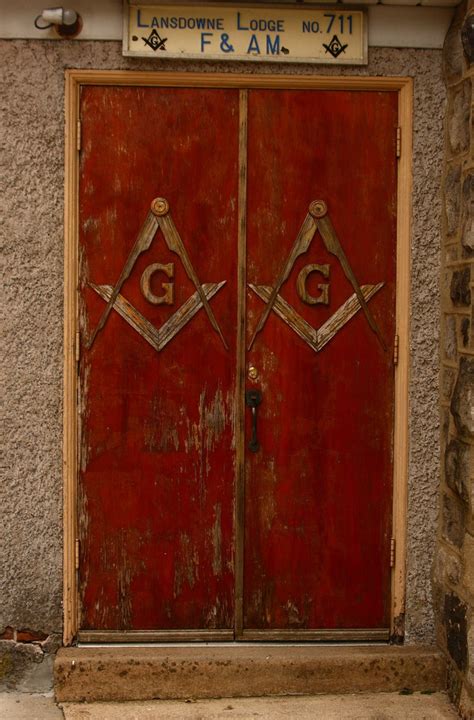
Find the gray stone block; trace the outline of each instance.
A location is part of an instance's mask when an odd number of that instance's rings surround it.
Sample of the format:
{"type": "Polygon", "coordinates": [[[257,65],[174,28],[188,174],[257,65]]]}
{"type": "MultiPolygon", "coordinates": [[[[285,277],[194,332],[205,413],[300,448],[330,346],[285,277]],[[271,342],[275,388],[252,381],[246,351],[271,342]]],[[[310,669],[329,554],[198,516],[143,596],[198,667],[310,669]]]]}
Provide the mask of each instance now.
{"type": "Polygon", "coordinates": [[[453,360],[457,359],[457,341],[456,318],[454,315],[447,315],[445,318],[444,347],[445,351],[445,357],[449,360],[453,360]]]}
{"type": "Polygon", "coordinates": [[[445,80],[448,85],[461,79],[465,65],[465,61],[461,37],[461,30],[464,19],[464,8],[459,8],[456,13],[451,24],[445,39],[443,50],[443,72],[445,80]]]}
{"type": "Polygon", "coordinates": [[[460,359],[459,371],[451,402],[451,412],[453,416],[456,428],[461,436],[465,436],[470,438],[474,438],[474,358],[466,357],[460,359]]]}
{"type": "Polygon", "coordinates": [[[471,101],[471,83],[470,79],[466,79],[452,90],[450,101],[448,107],[448,118],[447,122],[450,150],[453,155],[466,152],[469,148],[470,143],[471,101]]]}
{"type": "Polygon", "coordinates": [[[467,642],[467,623],[466,619],[467,607],[465,603],[454,593],[450,593],[445,596],[444,611],[444,623],[446,628],[447,646],[449,653],[459,669],[464,672],[467,668],[468,655],[467,642]]]}
{"type": "MultiPolygon", "coordinates": [[[[464,555],[463,560],[464,569],[462,581],[463,580],[464,589],[474,597],[474,537],[468,533],[466,533],[463,551],[464,555]]],[[[473,653],[472,664],[473,685],[474,687],[474,641],[472,646],[472,655],[473,653]]],[[[471,615],[471,622],[473,638],[474,639],[474,615],[471,615]]]]}
{"type": "Polygon", "coordinates": [[[452,273],[450,287],[450,297],[453,304],[457,307],[466,306],[464,307],[469,307],[471,303],[471,288],[470,290],[471,272],[470,267],[466,267],[461,269],[456,270],[452,273]]]}
{"type": "Polygon", "coordinates": [[[470,343],[471,323],[470,319],[466,317],[461,319],[460,326],[460,335],[461,343],[463,347],[469,347],[470,343]]]}
{"type": "Polygon", "coordinates": [[[461,238],[464,254],[467,258],[474,254],[474,173],[471,172],[465,177],[462,188],[462,229],[461,238]]]}
{"type": "Polygon", "coordinates": [[[443,546],[440,546],[437,554],[435,570],[435,577],[438,582],[444,584],[447,582],[453,585],[457,585],[461,578],[462,567],[459,558],[455,555],[453,551],[447,549],[443,546]]]}
{"type": "Polygon", "coordinates": [[[451,235],[456,232],[459,226],[461,202],[461,169],[460,165],[454,165],[449,168],[446,175],[444,186],[444,205],[446,220],[447,234],[451,235]]]}
{"type": "Polygon", "coordinates": [[[449,495],[444,494],[443,498],[442,517],[442,534],[445,540],[455,546],[462,547],[465,531],[465,509],[462,503],[449,495]]]}
{"type": "Polygon", "coordinates": [[[453,390],[456,379],[456,369],[449,367],[443,367],[441,386],[444,400],[450,400],[452,395],[453,390]]]}
{"type": "Polygon", "coordinates": [[[448,409],[443,407],[441,410],[440,416],[441,446],[444,448],[448,442],[450,426],[451,415],[448,409]]]}
{"type": "Polygon", "coordinates": [[[445,457],[445,477],[447,485],[467,504],[469,500],[469,491],[470,481],[469,476],[472,459],[471,446],[454,437],[449,444],[446,450],[445,457]]]}

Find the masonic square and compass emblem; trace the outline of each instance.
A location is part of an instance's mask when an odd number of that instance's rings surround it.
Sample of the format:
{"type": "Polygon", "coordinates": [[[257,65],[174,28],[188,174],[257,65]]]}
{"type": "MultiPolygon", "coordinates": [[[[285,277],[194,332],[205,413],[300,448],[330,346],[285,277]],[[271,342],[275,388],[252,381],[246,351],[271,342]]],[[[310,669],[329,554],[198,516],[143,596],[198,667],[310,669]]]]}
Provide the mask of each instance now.
{"type": "MultiPolygon", "coordinates": [[[[162,350],[167,344],[196,314],[203,307],[210,322],[227,350],[228,346],[208,301],[224,286],[226,282],[201,284],[192,265],[185,247],[170,214],[168,201],[163,198],[156,198],[152,201],[151,206],[118,280],[114,286],[88,283],[107,303],[102,315],[89,340],[88,347],[91,348],[98,334],[105,324],[112,308],[153,347],[158,351],[162,350]],[[119,292],[131,272],[139,256],[150,248],[156,233],[160,227],[168,248],[179,257],[189,278],[197,290],[165,323],[161,328],[157,328],[132,306],[119,292]]],[[[159,299],[150,292],[150,278],[153,273],[160,270],[171,277],[173,273],[172,264],[166,265],[155,263],[146,269],[141,278],[141,287],[144,295],[152,304],[172,304],[172,286],[168,285],[166,295],[159,299]]]]}
{"type": "MultiPolygon", "coordinates": [[[[386,346],[380,331],[366,303],[383,287],[383,282],[373,285],[359,285],[329,217],[326,203],[322,200],[317,200],[310,203],[309,209],[288,257],[273,288],[263,285],[249,284],[250,289],[265,302],[266,306],[261,315],[249,343],[248,350],[252,348],[257,335],[263,328],[272,310],[308,344],[314,351],[319,352],[350,319],[362,308],[370,327],[377,336],[385,351],[386,346]],[[280,296],[280,289],[289,276],[298,257],[307,252],[318,229],[327,251],[336,257],[354,290],[354,294],[318,329],[314,328],[296,312],[294,308],[280,296]]],[[[329,265],[308,265],[299,273],[297,284],[298,294],[303,301],[309,304],[328,303],[328,285],[320,285],[321,293],[320,297],[315,298],[307,294],[305,288],[306,277],[312,272],[316,271],[328,277],[329,265]]]]}

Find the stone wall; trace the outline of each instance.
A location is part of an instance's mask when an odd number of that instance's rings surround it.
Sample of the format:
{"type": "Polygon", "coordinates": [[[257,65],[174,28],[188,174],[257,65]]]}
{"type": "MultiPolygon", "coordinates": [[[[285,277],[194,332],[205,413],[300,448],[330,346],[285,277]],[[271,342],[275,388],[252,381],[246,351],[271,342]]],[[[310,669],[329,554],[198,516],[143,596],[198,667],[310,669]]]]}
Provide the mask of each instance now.
{"type": "Polygon", "coordinates": [[[463,51],[461,31],[465,17],[474,11],[474,1],[460,7],[446,39],[444,51],[444,71],[448,97],[448,106],[445,127],[444,218],[443,222],[442,297],[443,325],[442,329],[441,414],[442,476],[440,506],[440,532],[435,574],[438,638],[450,661],[449,686],[452,698],[465,718],[474,718],[474,406],[474,312],[472,299],[474,283],[474,137],[472,100],[474,79],[474,68],[463,51]]]}
{"type": "Polygon", "coordinates": [[[4,329],[7,352],[6,393],[5,476],[0,485],[2,509],[2,557],[0,619],[0,655],[7,657],[5,668],[11,668],[11,648],[17,648],[18,678],[23,672],[23,659],[31,656],[41,669],[44,648],[57,641],[62,625],[62,481],[61,448],[63,247],[64,69],[78,68],[205,72],[260,72],[265,73],[412,76],[414,80],[413,220],[411,293],[412,297],[410,350],[412,381],[410,387],[410,435],[406,633],[406,642],[434,642],[434,616],[430,574],[436,545],[439,466],[439,285],[441,202],[440,182],[443,157],[442,125],[445,108],[445,91],[441,70],[441,51],[370,48],[369,66],[335,68],[292,65],[190,63],[122,58],[120,43],[92,41],[17,41],[0,41],[0,71],[4,77],[2,154],[5,160],[4,224],[6,319],[4,329]],[[32,641],[20,641],[25,630],[32,641]]]}

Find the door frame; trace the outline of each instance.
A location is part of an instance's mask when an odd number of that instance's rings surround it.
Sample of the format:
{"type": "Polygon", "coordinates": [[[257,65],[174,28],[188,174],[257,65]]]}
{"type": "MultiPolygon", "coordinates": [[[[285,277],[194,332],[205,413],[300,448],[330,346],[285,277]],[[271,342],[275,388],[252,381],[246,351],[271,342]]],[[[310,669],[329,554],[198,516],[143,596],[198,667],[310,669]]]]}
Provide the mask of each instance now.
{"type": "MultiPolygon", "coordinates": [[[[392,639],[399,642],[403,639],[404,625],[406,570],[406,534],[408,455],[408,427],[410,268],[413,108],[413,80],[407,77],[315,76],[203,73],[67,70],[65,90],[64,316],[63,439],[63,643],[67,646],[74,641],[79,624],[77,512],[77,477],[79,454],[78,382],[77,373],[79,354],[78,293],[79,157],[81,139],[79,115],[81,87],[87,85],[114,86],[232,88],[244,91],[254,88],[309,90],[398,91],[398,124],[401,141],[397,141],[398,174],[397,187],[397,234],[396,333],[398,337],[398,357],[395,363],[395,401],[393,459],[393,502],[391,576],[391,618],[390,631],[392,639]]],[[[239,207],[239,287],[244,276],[245,210],[239,207]]],[[[236,521],[243,513],[243,464],[240,460],[237,464],[236,501],[236,521]]],[[[337,631],[308,631],[308,640],[337,640],[339,636],[346,640],[359,638],[337,631]]],[[[172,631],[173,639],[200,640],[199,632],[172,631]]],[[[157,633],[134,632],[133,641],[144,642],[157,639],[157,633]]],[[[242,588],[236,570],[236,618],[243,616],[238,611],[242,588]]],[[[240,412],[241,425],[239,429],[237,446],[243,447],[243,424],[244,412],[240,412]]],[[[237,358],[237,366],[240,372],[237,382],[243,383],[244,360],[237,358]]],[[[246,117],[244,112],[240,128],[240,143],[246,132],[246,117]]],[[[205,641],[224,639],[211,632],[206,632],[205,641]]],[[[245,180],[245,168],[240,167],[239,193],[245,180]]],[[[236,547],[236,569],[242,558],[243,548],[236,547]]],[[[240,339],[245,329],[242,311],[238,327],[240,339]]],[[[241,110],[246,104],[246,92],[240,92],[241,110]]],[[[159,640],[171,640],[171,633],[161,633],[159,640]]],[[[261,640],[284,639],[270,636],[266,631],[261,640]]],[[[236,627],[237,635],[242,636],[242,628],[236,627]]],[[[380,639],[373,630],[373,640],[380,639]]],[[[95,633],[96,640],[100,640],[100,633],[95,633]]],[[[368,630],[363,638],[371,637],[368,630]]]]}

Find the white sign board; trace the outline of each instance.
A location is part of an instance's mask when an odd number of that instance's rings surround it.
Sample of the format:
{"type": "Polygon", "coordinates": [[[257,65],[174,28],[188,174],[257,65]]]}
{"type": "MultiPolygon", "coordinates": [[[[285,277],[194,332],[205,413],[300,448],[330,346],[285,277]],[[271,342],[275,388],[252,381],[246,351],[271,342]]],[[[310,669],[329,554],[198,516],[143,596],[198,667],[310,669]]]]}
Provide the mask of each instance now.
{"type": "Polygon", "coordinates": [[[294,62],[336,64],[367,64],[367,11],[315,6],[287,6],[211,4],[182,4],[154,5],[125,3],[123,54],[129,56],[167,58],[182,58],[212,60],[294,62]]]}

